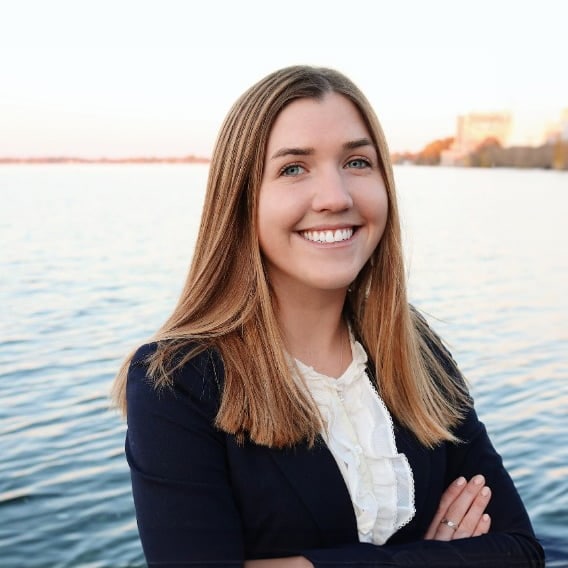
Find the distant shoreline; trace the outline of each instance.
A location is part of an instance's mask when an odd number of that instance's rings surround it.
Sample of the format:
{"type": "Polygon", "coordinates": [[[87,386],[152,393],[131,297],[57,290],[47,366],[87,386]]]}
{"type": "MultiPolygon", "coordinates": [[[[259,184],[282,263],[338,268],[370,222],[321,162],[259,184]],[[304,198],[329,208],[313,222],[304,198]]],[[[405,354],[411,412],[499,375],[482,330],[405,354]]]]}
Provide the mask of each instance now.
{"type": "Polygon", "coordinates": [[[116,158],[108,158],[104,157],[100,158],[69,157],[65,156],[55,157],[0,157],[0,165],[5,164],[156,164],[160,163],[173,164],[210,164],[210,159],[208,158],[190,155],[183,157],[138,157],[116,158]]]}

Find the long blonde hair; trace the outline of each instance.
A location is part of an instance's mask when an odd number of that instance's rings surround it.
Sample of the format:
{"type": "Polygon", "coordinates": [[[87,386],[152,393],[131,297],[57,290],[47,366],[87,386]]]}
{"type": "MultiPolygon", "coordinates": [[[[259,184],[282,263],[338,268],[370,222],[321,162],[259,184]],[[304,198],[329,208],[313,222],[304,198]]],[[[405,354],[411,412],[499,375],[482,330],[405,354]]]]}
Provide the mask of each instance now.
{"type": "MultiPolygon", "coordinates": [[[[391,163],[383,131],[371,106],[360,90],[347,78],[334,69],[294,66],[275,71],[251,87],[234,103],[221,128],[212,157],[202,218],[190,271],[176,308],[155,336],[158,348],[148,361],[148,373],[158,388],[170,384],[173,370],[204,350],[213,348],[220,354],[225,369],[221,404],[216,419],[217,427],[242,439],[246,437],[256,443],[273,447],[286,447],[306,439],[311,445],[320,431],[320,420],[311,400],[297,385],[290,372],[258,241],[257,204],[269,134],[276,117],[291,101],[306,97],[320,99],[332,91],[343,95],[357,107],[368,129],[377,150],[389,201],[386,227],[380,243],[351,286],[346,299],[345,312],[355,335],[363,344],[372,363],[376,386],[389,409],[399,423],[409,428],[424,445],[431,447],[444,440],[455,440],[451,430],[459,421],[468,402],[467,393],[440,359],[440,344],[423,320],[408,304],[399,218],[391,163]]],[[[119,408],[126,409],[126,380],[132,354],[123,364],[113,385],[113,397],[119,408]]]]}

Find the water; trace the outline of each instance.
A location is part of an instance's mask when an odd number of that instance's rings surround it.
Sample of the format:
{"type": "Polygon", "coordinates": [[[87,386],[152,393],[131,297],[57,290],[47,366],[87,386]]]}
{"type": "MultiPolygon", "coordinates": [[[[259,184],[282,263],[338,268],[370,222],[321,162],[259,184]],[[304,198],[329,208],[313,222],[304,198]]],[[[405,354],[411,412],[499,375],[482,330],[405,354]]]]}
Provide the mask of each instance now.
{"type": "MultiPolygon", "coordinates": [[[[16,166],[0,168],[0,301],[3,308],[0,335],[0,566],[11,568],[112,568],[144,566],[131,499],[128,470],[123,456],[124,424],[108,407],[108,390],[123,355],[150,335],[170,311],[180,291],[198,227],[207,166],[165,166],[16,166]]],[[[568,175],[553,172],[402,167],[396,170],[408,257],[411,296],[448,343],[469,380],[477,408],[518,487],[549,556],[549,566],[568,566],[568,384],[567,380],[568,327],[568,230],[565,218],[568,207],[568,175]]]]}

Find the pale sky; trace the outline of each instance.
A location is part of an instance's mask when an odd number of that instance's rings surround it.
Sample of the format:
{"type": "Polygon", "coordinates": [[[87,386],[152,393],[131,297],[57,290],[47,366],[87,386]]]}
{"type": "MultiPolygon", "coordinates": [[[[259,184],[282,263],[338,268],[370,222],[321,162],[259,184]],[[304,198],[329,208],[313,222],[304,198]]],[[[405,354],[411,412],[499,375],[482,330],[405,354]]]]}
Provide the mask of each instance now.
{"type": "Polygon", "coordinates": [[[116,0],[21,0],[0,2],[0,156],[74,155],[86,157],[144,155],[209,155],[224,115],[241,92],[270,71],[286,65],[304,63],[334,67],[348,75],[362,88],[375,108],[393,151],[416,150],[435,138],[454,135],[457,115],[475,111],[511,110],[516,121],[515,138],[520,142],[532,141],[547,121],[558,119],[562,108],[568,107],[568,76],[566,72],[567,3],[562,0],[542,0],[538,2],[418,0],[381,1],[291,0],[276,2],[253,0],[150,1],[116,0]]]}

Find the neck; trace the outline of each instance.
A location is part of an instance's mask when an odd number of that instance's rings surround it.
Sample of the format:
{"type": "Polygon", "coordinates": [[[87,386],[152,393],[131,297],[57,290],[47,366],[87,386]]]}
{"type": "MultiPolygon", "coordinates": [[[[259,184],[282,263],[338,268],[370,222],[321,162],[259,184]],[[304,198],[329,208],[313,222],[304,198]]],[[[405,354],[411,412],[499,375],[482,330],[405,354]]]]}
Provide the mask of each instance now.
{"type": "Polygon", "coordinates": [[[343,316],[343,308],[345,300],[345,291],[332,291],[308,295],[293,295],[289,297],[277,297],[277,316],[284,335],[287,351],[295,358],[319,372],[328,376],[337,377],[341,376],[352,360],[348,328],[343,316]]]}

